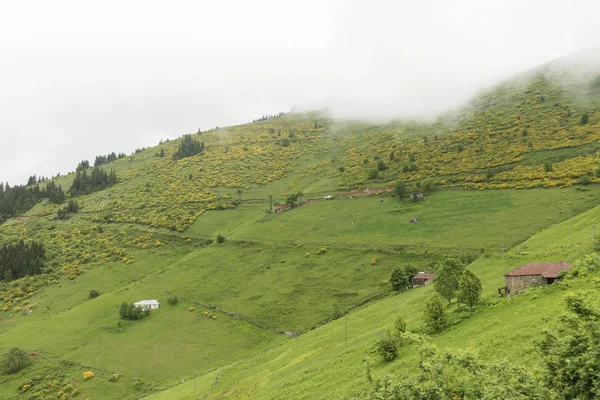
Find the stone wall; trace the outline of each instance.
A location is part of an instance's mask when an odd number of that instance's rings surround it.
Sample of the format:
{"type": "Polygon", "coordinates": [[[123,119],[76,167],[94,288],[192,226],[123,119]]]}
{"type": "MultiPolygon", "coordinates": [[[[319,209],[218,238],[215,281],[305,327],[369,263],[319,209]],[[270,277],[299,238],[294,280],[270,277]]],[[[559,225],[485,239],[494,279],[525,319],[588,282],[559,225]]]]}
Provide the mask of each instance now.
{"type": "Polygon", "coordinates": [[[537,286],[546,285],[546,282],[542,275],[527,275],[525,276],[505,276],[506,287],[507,286],[509,290],[509,295],[514,295],[518,294],[530,286],[537,286]]]}

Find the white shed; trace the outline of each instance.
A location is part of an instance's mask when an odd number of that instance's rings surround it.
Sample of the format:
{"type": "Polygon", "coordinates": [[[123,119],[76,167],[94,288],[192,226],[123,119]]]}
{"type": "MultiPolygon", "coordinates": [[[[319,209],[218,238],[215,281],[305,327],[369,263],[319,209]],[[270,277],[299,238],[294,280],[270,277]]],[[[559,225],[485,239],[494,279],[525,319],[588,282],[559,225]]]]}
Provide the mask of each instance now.
{"type": "Polygon", "coordinates": [[[160,303],[156,300],[144,300],[134,303],[134,306],[143,308],[145,310],[149,310],[156,309],[160,307],[160,303]]]}

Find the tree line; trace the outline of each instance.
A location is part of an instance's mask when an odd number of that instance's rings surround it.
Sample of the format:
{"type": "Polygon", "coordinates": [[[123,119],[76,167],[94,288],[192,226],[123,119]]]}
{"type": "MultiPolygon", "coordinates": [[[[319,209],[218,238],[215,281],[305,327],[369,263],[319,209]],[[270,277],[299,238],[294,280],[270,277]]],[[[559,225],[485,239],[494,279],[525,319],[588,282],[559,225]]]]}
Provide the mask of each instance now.
{"type": "Polygon", "coordinates": [[[36,204],[43,199],[47,199],[54,204],[60,204],[64,202],[65,198],[65,194],[61,186],[50,180],[42,189],[38,184],[31,186],[20,185],[11,187],[8,183],[4,184],[0,182],[0,223],[9,218],[14,217],[28,211],[36,204]]]}
{"type": "Polygon", "coordinates": [[[178,160],[184,158],[191,157],[197,154],[204,152],[205,148],[204,142],[200,142],[192,138],[190,134],[184,136],[179,146],[173,157],[174,160],[178,160]]]}
{"type": "Polygon", "coordinates": [[[25,276],[38,274],[42,272],[44,265],[45,251],[44,246],[40,243],[33,241],[26,243],[22,240],[17,242],[6,244],[0,248],[0,280],[8,282],[25,276]]]}
{"type": "Polygon", "coordinates": [[[72,196],[79,196],[108,188],[117,183],[117,176],[114,170],[107,174],[102,167],[93,167],[89,175],[87,170],[77,171],[68,193],[72,196]]]}

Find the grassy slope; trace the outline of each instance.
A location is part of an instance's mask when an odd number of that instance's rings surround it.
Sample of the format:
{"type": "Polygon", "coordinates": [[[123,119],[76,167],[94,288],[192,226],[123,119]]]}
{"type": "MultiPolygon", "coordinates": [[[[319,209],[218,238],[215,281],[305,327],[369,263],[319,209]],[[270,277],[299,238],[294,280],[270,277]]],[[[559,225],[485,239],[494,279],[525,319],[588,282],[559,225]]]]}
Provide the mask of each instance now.
{"type": "MultiPolygon", "coordinates": [[[[333,398],[365,385],[363,360],[367,357],[374,361],[376,375],[412,367],[417,355],[411,348],[402,349],[399,361],[388,364],[369,354],[369,350],[379,333],[391,327],[394,316],[400,313],[407,320],[409,330],[419,327],[423,304],[433,291],[432,286],[409,291],[368,305],[350,313],[347,320],[340,319],[244,362],[221,369],[217,386],[212,389],[217,373],[203,377],[196,382],[197,394],[203,394],[212,390],[212,396],[219,394],[228,398],[274,399],[279,398],[309,399],[320,398],[333,398]],[[348,346],[344,341],[346,321],[348,328],[348,346]]],[[[534,341],[543,328],[552,325],[561,306],[567,285],[556,285],[552,287],[533,289],[524,295],[496,300],[496,288],[503,283],[503,272],[527,262],[539,260],[543,253],[550,260],[562,259],[571,260],[591,251],[590,230],[600,218],[599,206],[571,220],[566,221],[534,236],[518,249],[510,251],[503,257],[498,253],[477,259],[470,267],[484,282],[484,301],[490,305],[478,309],[471,318],[466,319],[443,334],[434,337],[434,342],[443,347],[454,348],[472,348],[485,358],[505,358],[524,365],[536,360],[534,341]],[[572,224],[574,245],[560,247],[566,232],[571,229],[572,224]],[[535,253],[524,253],[522,248],[535,249],[535,253]]],[[[154,400],[191,398],[192,382],[148,398],[154,400]]],[[[572,289],[580,290],[594,289],[593,283],[581,279],[568,282],[572,289]]],[[[596,296],[593,301],[600,302],[596,296]]]]}
{"type": "MultiPolygon", "coordinates": [[[[404,245],[456,248],[488,248],[512,245],[522,241],[549,224],[568,218],[569,208],[574,215],[592,206],[599,188],[594,187],[588,192],[579,192],[572,188],[543,190],[467,191],[443,191],[432,194],[427,201],[415,204],[398,202],[388,197],[382,202],[372,197],[323,201],[294,209],[274,218],[264,219],[259,215],[257,206],[255,216],[248,212],[245,216],[254,217],[254,223],[247,223],[228,232],[232,238],[265,241],[290,241],[320,245],[355,245],[359,246],[404,245]],[[419,216],[422,221],[417,225],[408,223],[411,216],[419,216]]],[[[221,221],[226,221],[235,218],[236,211],[227,211],[221,221]]],[[[224,222],[224,229],[232,228],[228,222],[224,222]]],[[[195,224],[204,224],[201,217],[195,224]]]]}
{"type": "MultiPolygon", "coordinates": [[[[203,133],[196,137],[208,144],[206,154],[174,163],[169,157],[178,142],[161,143],[168,156],[160,160],[154,147],[103,167],[116,170],[122,181],[114,187],[79,199],[83,211],[64,224],[49,221],[59,206],[42,203],[29,212],[29,222],[12,221],[1,227],[2,241],[35,236],[52,242],[55,254],[62,254],[58,283],[43,287],[25,300],[39,306],[28,318],[16,311],[0,312],[0,352],[13,345],[42,350],[33,368],[16,376],[0,378],[0,398],[14,396],[18,380],[36,373],[65,381],[80,379],[82,371],[93,367],[100,379],[82,384],[79,398],[135,398],[158,387],[168,387],[199,372],[198,390],[207,393],[218,379],[213,395],[222,392],[229,397],[276,398],[329,398],[362,384],[361,362],[374,339],[400,309],[412,327],[418,326],[422,305],[432,288],[417,289],[353,311],[348,319],[349,347],[343,345],[344,320],[332,322],[295,340],[218,312],[216,321],[199,315],[209,303],[277,328],[303,331],[374,294],[390,290],[379,286],[394,266],[408,262],[423,265],[453,249],[485,249],[487,255],[472,266],[483,279],[488,299],[493,296],[505,269],[527,261],[573,257],[590,249],[587,244],[569,246],[590,238],[590,222],[599,219],[597,210],[547,230],[552,225],[593,206],[598,187],[579,193],[572,188],[518,191],[440,191],[421,204],[400,204],[386,196],[383,203],[374,198],[334,200],[301,207],[278,216],[265,218],[269,194],[280,203],[288,193],[303,191],[316,199],[342,188],[389,186],[399,179],[416,182],[429,174],[451,186],[531,187],[569,184],[598,166],[596,157],[572,158],[595,151],[600,116],[596,97],[583,102],[571,93],[580,86],[559,88],[538,77],[530,83],[509,84],[482,95],[471,109],[433,124],[395,123],[383,126],[339,124],[329,129],[329,121],[320,119],[318,130],[312,127],[317,115],[295,115],[203,133]],[[121,302],[157,297],[166,306],[144,321],[117,330],[117,307],[121,302]],[[92,262],[81,267],[75,265],[80,258],[105,251],[111,258],[136,257],[134,264],[92,262]],[[225,245],[191,249],[202,237],[213,237],[220,232],[229,238],[225,245]],[[502,245],[512,245],[542,231],[503,259],[493,252],[502,245]],[[366,180],[366,174],[382,158],[388,167],[378,179],[366,180]],[[183,300],[176,307],[167,307],[164,300],[176,292],[183,300]],[[403,173],[403,165],[416,156],[417,173],[403,173]],[[150,233],[154,235],[143,249],[131,239],[150,233]],[[237,195],[244,201],[236,210],[211,211],[216,208],[232,206],[237,195]],[[123,373],[123,382],[107,385],[110,372],[123,373]],[[590,112],[591,122],[583,128],[576,122],[584,111],[590,112]],[[543,173],[543,160],[555,161],[555,172],[543,173]],[[160,238],[180,245],[154,248],[153,242],[160,238]],[[88,302],[87,294],[94,287],[104,294],[88,302]],[[407,223],[414,214],[422,218],[419,226],[407,223]],[[279,141],[292,136],[290,147],[282,148],[279,141]],[[89,228],[92,222],[104,228],[104,234],[89,228]],[[166,228],[181,231],[190,226],[182,235],[165,232],[166,228]],[[318,248],[329,246],[327,254],[316,256],[318,248]],[[185,237],[193,238],[190,247],[181,245],[185,237]],[[371,256],[380,262],[370,266],[371,256]]],[[[560,290],[553,287],[530,298],[522,296],[479,311],[470,319],[435,340],[456,347],[471,345],[491,357],[500,345],[527,362],[531,335],[551,318],[550,312],[533,313],[542,298],[551,309],[559,304],[560,290]],[[513,321],[518,330],[505,330],[501,319],[513,321]]],[[[402,360],[391,365],[377,364],[377,373],[400,368],[415,355],[405,348],[402,360]]],[[[192,385],[182,385],[158,398],[190,397],[192,385]]],[[[66,189],[73,176],[58,179],[66,189]]],[[[21,285],[25,294],[27,283],[14,282],[9,289],[21,285]]]]}

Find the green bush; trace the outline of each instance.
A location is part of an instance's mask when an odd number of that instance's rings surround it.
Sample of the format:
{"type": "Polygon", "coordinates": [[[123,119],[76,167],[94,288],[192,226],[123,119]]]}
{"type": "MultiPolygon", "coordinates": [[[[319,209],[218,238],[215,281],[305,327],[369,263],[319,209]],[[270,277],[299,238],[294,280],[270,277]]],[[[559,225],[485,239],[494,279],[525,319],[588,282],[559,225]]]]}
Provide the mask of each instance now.
{"type": "Polygon", "coordinates": [[[31,359],[28,353],[24,350],[20,348],[14,347],[4,353],[0,361],[0,366],[4,374],[13,374],[18,372],[29,365],[31,363],[31,359]]]}
{"type": "Polygon", "coordinates": [[[148,311],[144,310],[140,307],[137,307],[132,303],[123,302],[121,306],[119,312],[121,318],[123,319],[138,320],[143,318],[147,316],[148,311]]]}
{"type": "Polygon", "coordinates": [[[89,292],[89,299],[93,299],[98,297],[100,294],[101,293],[97,290],[94,289],[89,292]]]}
{"type": "Polygon", "coordinates": [[[178,304],[178,300],[179,301],[177,296],[172,296],[168,298],[168,302],[169,304],[174,306],[174,305],[178,304]]]}
{"type": "Polygon", "coordinates": [[[220,244],[224,243],[225,241],[225,237],[223,235],[219,234],[218,234],[216,238],[217,243],[220,244]]]}
{"type": "Polygon", "coordinates": [[[389,331],[381,337],[375,344],[375,352],[384,358],[385,361],[392,361],[397,358],[398,354],[398,340],[389,331]]]}
{"type": "Polygon", "coordinates": [[[441,332],[447,328],[448,324],[448,320],[444,309],[444,305],[440,297],[436,294],[426,303],[424,319],[425,319],[425,323],[429,331],[433,333],[437,333],[441,332]]]}

